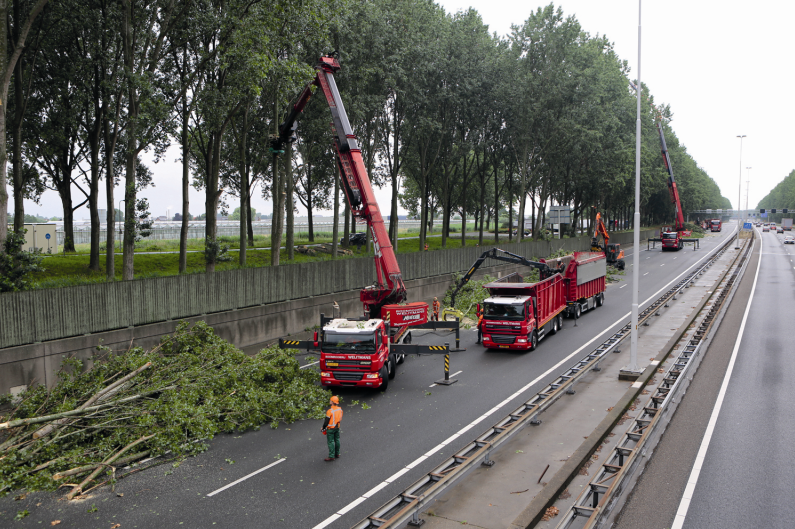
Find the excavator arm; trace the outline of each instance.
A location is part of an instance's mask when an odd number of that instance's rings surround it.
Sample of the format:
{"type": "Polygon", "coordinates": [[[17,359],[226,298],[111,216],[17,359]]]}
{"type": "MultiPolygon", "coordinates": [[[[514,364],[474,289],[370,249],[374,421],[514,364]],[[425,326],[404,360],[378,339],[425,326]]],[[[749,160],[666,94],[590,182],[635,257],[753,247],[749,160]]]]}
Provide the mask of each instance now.
{"type": "Polygon", "coordinates": [[[599,212],[597,212],[595,224],[596,224],[594,235],[592,239],[592,251],[604,251],[608,246],[610,237],[603,221],[599,212]],[[600,234],[602,237],[604,242],[604,246],[599,245],[599,238],[600,234]]]}
{"type": "Polygon", "coordinates": [[[380,317],[381,306],[404,302],[407,297],[402,275],[371,185],[357,140],[353,132],[333,75],[341,68],[335,53],[321,58],[316,66],[316,78],[304,89],[279,128],[279,134],[271,138],[271,149],[277,153],[283,150],[285,144],[295,140],[296,120],[314,93],[313,87],[318,87],[325,97],[332,116],[332,129],[343,190],[354,217],[364,220],[371,232],[375,256],[376,283],[361,290],[360,296],[365,312],[372,317],[380,317]]]}
{"type": "Polygon", "coordinates": [[[528,260],[522,256],[517,255],[498,248],[492,248],[481,255],[470,268],[464,276],[460,279],[451,295],[451,307],[455,307],[455,300],[458,293],[470,280],[474,274],[488,258],[514,264],[518,264],[538,269],[542,280],[544,279],[559,271],[559,270],[551,268],[548,264],[528,260]]]}

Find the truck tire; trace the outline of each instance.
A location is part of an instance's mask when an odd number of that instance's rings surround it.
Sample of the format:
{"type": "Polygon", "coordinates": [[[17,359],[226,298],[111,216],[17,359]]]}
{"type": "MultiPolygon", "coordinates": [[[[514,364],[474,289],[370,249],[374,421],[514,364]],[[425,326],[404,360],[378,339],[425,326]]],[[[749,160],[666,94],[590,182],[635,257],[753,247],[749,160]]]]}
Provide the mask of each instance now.
{"type": "Polygon", "coordinates": [[[623,260],[618,260],[617,263],[617,269],[623,271],[625,268],[625,261],[623,260]]]}
{"type": "Polygon", "coordinates": [[[396,375],[397,366],[396,362],[396,358],[395,355],[391,355],[390,354],[388,363],[389,367],[388,372],[389,372],[388,377],[390,379],[394,379],[396,375]]]}
{"type": "Polygon", "coordinates": [[[384,392],[387,390],[389,383],[389,376],[388,371],[386,366],[383,366],[380,372],[382,383],[380,387],[379,386],[379,391],[384,392]]]}
{"type": "Polygon", "coordinates": [[[575,319],[579,319],[581,316],[582,311],[581,306],[579,303],[580,302],[575,302],[575,310],[574,308],[575,315],[575,319]]]}
{"type": "Polygon", "coordinates": [[[601,307],[603,305],[604,301],[604,292],[597,294],[595,302],[597,307],[601,307]]]}
{"type": "MultiPolygon", "coordinates": [[[[404,338],[402,342],[404,344],[411,344],[412,338],[411,334],[409,331],[406,336],[404,338]]],[[[403,363],[405,359],[405,354],[400,354],[397,358],[397,365],[403,364],[403,363]]]]}
{"type": "Polygon", "coordinates": [[[551,328],[548,334],[552,335],[556,334],[559,329],[561,325],[560,320],[561,316],[559,315],[555,317],[551,323],[551,328]]]}
{"type": "Polygon", "coordinates": [[[534,351],[537,347],[538,343],[538,335],[537,330],[533,330],[531,334],[530,341],[530,351],[534,351]]]}

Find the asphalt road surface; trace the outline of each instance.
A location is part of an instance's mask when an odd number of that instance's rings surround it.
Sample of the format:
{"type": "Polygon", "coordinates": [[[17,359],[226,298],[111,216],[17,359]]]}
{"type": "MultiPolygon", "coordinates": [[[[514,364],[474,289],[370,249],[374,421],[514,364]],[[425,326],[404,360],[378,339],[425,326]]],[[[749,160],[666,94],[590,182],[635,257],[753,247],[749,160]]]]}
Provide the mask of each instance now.
{"type": "MultiPolygon", "coordinates": [[[[321,421],[305,421],[285,426],[216,437],[205,454],[184,461],[175,469],[170,463],[132,475],[118,482],[114,494],[105,486],[83,501],[68,502],[55,494],[29,494],[24,500],[14,501],[12,496],[0,499],[0,525],[5,526],[19,510],[28,509],[31,513],[16,526],[37,526],[61,519],[58,527],[105,528],[118,523],[121,529],[132,527],[232,527],[347,528],[362,519],[531,396],[569,365],[630,319],[632,266],[628,266],[626,274],[607,288],[605,306],[584,314],[576,323],[565,319],[563,331],[542,341],[534,353],[487,351],[475,344],[475,330],[462,331],[463,352],[451,354],[451,371],[459,382],[447,387],[429,387],[444,374],[442,356],[408,357],[386,393],[340,390],[345,415],[342,421],[340,460],[328,463],[322,460],[326,455],[325,438],[320,434],[321,421]]],[[[723,232],[703,239],[700,251],[689,247],[679,252],[646,251],[645,245],[640,250],[640,291],[641,309],[732,234],[734,224],[725,226],[723,232]]],[[[452,334],[438,332],[414,336],[414,343],[438,344],[455,341],[452,334]]],[[[625,260],[631,264],[632,249],[625,260]]]]}
{"type": "Polygon", "coordinates": [[[756,287],[741,340],[711,438],[707,440],[706,452],[684,522],[684,528],[760,527],[771,528],[790,528],[795,526],[795,504],[792,500],[795,480],[792,463],[794,454],[795,420],[793,414],[792,381],[795,376],[795,351],[791,339],[792,309],[795,305],[795,245],[783,245],[783,234],[761,233],[762,239],[762,255],[756,287]]]}

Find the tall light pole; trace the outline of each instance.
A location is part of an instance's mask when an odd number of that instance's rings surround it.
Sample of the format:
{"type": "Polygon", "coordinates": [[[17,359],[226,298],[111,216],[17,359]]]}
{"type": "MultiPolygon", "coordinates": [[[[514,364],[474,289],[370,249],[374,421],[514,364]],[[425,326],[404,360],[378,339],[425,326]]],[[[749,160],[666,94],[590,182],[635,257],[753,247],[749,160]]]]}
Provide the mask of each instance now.
{"type": "MultiPolygon", "coordinates": [[[[738,205],[737,203],[738,211],[741,207],[741,194],[742,172],[742,142],[746,135],[736,135],[740,140],[740,178],[738,186],[738,205]]],[[[738,227],[735,249],[740,249],[740,231],[742,226],[738,227]]],[[[739,214],[738,217],[739,220],[739,214]]]]}
{"type": "Polygon", "coordinates": [[[746,182],[747,186],[746,197],[746,202],[745,215],[746,219],[747,219],[749,208],[748,210],[749,204],[749,193],[750,175],[750,171],[752,167],[746,167],[747,171],[747,178],[746,182]]]}
{"type": "Polygon", "coordinates": [[[638,1],[638,65],[636,95],[637,99],[636,120],[636,157],[635,192],[634,233],[633,242],[634,246],[633,265],[633,276],[631,318],[631,344],[629,364],[621,370],[626,374],[624,378],[637,378],[641,372],[637,363],[638,323],[639,302],[638,300],[639,282],[640,225],[640,179],[641,157],[641,94],[642,90],[641,77],[641,10],[642,0],[638,1]]]}

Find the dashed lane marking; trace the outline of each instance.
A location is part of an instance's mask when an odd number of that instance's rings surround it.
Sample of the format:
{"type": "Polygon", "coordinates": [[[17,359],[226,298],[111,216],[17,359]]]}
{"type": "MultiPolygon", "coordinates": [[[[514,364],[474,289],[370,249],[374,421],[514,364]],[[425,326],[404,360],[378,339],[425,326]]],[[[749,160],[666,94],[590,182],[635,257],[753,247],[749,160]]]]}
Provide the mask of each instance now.
{"type": "MultiPolygon", "coordinates": [[[[454,377],[463,372],[461,371],[459,371],[450,375],[450,378],[454,377]]],[[[437,386],[437,384],[433,384],[428,387],[431,388],[437,386]]]]}
{"type": "Polygon", "coordinates": [[[219,493],[260,473],[272,467],[273,467],[286,460],[286,458],[282,458],[277,461],[270,464],[241,478],[217,490],[206,495],[209,497],[211,497],[219,493]]]}

